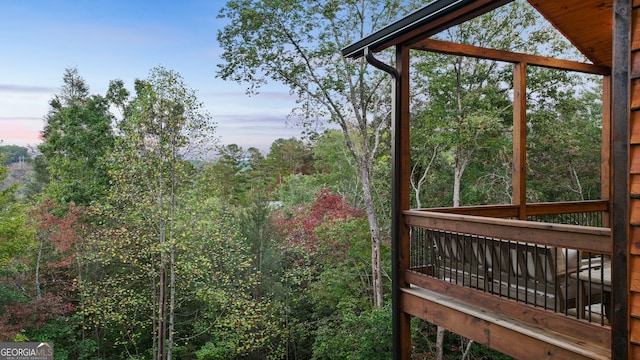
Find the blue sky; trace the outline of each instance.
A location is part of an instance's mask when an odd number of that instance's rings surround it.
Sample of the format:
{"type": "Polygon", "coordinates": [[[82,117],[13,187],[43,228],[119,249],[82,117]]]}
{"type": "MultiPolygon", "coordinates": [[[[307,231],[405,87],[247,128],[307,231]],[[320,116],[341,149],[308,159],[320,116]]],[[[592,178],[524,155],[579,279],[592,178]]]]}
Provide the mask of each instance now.
{"type": "Polygon", "coordinates": [[[224,81],[215,77],[220,51],[216,39],[217,30],[223,27],[225,19],[216,19],[224,0],[149,1],[145,0],[0,0],[0,138],[2,144],[35,145],[43,125],[43,119],[48,111],[48,102],[60,89],[65,68],[76,67],[89,86],[91,93],[105,94],[110,80],[122,79],[131,90],[135,78],[146,78],[152,68],[160,65],[179,72],[190,87],[194,89],[217,125],[217,135],[223,144],[235,143],[245,148],[254,146],[266,152],[275,138],[299,137],[300,129],[286,125],[286,116],[295,105],[295,99],[288,94],[288,89],[274,84],[263,88],[260,94],[249,97],[245,92],[246,86],[224,81]]]}

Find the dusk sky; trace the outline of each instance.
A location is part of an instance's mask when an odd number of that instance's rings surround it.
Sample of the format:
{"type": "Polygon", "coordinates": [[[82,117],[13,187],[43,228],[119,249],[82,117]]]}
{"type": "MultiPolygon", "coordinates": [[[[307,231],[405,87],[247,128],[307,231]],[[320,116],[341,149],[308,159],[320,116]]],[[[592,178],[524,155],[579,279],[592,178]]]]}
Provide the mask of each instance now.
{"type": "Polygon", "coordinates": [[[224,26],[224,20],[216,18],[224,0],[136,0],[48,0],[0,0],[0,131],[2,145],[37,145],[49,106],[48,102],[60,89],[65,68],[76,67],[89,86],[92,94],[105,94],[110,80],[122,79],[131,91],[135,78],[146,78],[152,68],[160,65],[180,73],[188,85],[194,89],[217,125],[217,135],[223,144],[235,143],[245,148],[254,146],[266,152],[275,138],[299,137],[300,130],[286,124],[286,116],[295,105],[295,99],[288,94],[288,89],[274,84],[263,88],[259,95],[245,96],[245,86],[215,78],[220,52],[216,38],[217,30],[224,26]]]}

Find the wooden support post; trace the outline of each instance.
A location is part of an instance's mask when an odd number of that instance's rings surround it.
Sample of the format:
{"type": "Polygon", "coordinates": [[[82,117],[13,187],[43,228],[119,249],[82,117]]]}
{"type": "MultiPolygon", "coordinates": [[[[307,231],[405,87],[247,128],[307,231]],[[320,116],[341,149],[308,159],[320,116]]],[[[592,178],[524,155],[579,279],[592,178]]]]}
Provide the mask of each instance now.
{"type": "MultiPolygon", "coordinates": [[[[601,199],[604,200],[609,201],[611,197],[611,76],[603,76],[602,112],[601,155],[601,199]]],[[[602,222],[601,226],[606,227],[611,227],[609,209],[609,211],[602,213],[602,222]]]]}
{"type": "Polygon", "coordinates": [[[629,279],[630,213],[629,185],[630,169],[629,123],[631,103],[630,98],[630,78],[629,74],[630,62],[631,0],[613,0],[613,16],[611,100],[611,142],[612,171],[611,182],[611,202],[612,206],[611,215],[613,250],[612,273],[612,313],[610,318],[612,325],[612,359],[624,359],[631,358],[629,349],[630,345],[629,322],[629,279]]]}
{"type": "Polygon", "coordinates": [[[526,163],[526,80],[527,64],[523,62],[515,64],[513,79],[514,84],[513,99],[513,184],[513,204],[519,205],[519,219],[526,220],[526,172],[527,170],[526,163]]]}
{"type": "Polygon", "coordinates": [[[404,275],[410,264],[410,241],[409,230],[404,221],[402,215],[402,210],[408,210],[410,206],[410,124],[409,101],[409,48],[398,46],[396,50],[396,68],[398,75],[395,79],[392,127],[392,164],[393,168],[392,189],[392,271],[393,283],[392,287],[393,315],[393,356],[395,360],[408,360],[411,355],[411,339],[410,316],[403,311],[400,301],[401,293],[400,289],[406,287],[406,282],[404,275]]]}

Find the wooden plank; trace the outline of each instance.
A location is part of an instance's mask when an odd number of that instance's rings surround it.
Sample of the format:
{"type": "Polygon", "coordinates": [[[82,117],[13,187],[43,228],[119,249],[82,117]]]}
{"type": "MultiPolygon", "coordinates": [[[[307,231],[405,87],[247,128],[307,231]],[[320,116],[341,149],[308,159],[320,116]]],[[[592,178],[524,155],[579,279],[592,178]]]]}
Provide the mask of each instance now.
{"type": "Polygon", "coordinates": [[[632,343],[639,344],[640,346],[640,319],[635,318],[631,317],[629,322],[630,326],[630,340],[632,343]]]}
{"type": "Polygon", "coordinates": [[[631,292],[630,297],[630,314],[631,316],[636,318],[640,318],[640,293],[636,292],[631,292]]]}
{"type": "Polygon", "coordinates": [[[632,197],[640,195],[640,174],[633,174],[635,175],[630,175],[630,194],[632,197]]]}
{"type": "MultiPolygon", "coordinates": [[[[404,273],[410,266],[410,245],[409,230],[405,225],[403,218],[402,211],[410,208],[410,107],[410,52],[408,48],[397,46],[396,51],[396,68],[399,75],[395,78],[394,118],[392,129],[393,138],[392,151],[393,177],[392,181],[393,197],[392,202],[393,218],[392,263],[393,267],[392,272],[393,280],[392,289],[393,330],[394,358],[409,358],[411,351],[411,333],[410,318],[401,310],[400,299],[400,288],[406,287],[404,273]]],[[[383,286],[380,283],[381,291],[383,286]]]]}
{"type": "Polygon", "coordinates": [[[630,254],[635,255],[640,255],[640,226],[631,226],[630,250],[630,254]]]}
{"type": "Polygon", "coordinates": [[[472,289],[445,282],[416,272],[408,271],[406,275],[407,282],[415,285],[421,288],[426,289],[463,301],[473,299],[473,304],[488,311],[500,313],[507,317],[528,323],[534,324],[545,329],[562,334],[572,334],[576,337],[584,339],[595,346],[605,348],[611,347],[610,327],[587,322],[537,307],[517,302],[472,289]]]}
{"type": "Polygon", "coordinates": [[[516,358],[527,359],[610,359],[610,354],[607,348],[597,347],[589,343],[580,342],[577,338],[547,332],[538,327],[516,321],[499,313],[487,312],[470,304],[452,299],[437,293],[416,289],[405,289],[403,293],[402,301],[403,309],[412,315],[441,326],[484,345],[516,358]]]}
{"type": "MultiPolygon", "coordinates": [[[[531,216],[552,215],[567,214],[589,212],[605,212],[609,211],[609,203],[605,200],[588,200],[590,201],[568,202],[557,202],[543,203],[527,204],[527,214],[531,216]]],[[[514,205],[484,205],[482,206],[469,206],[440,208],[414,209],[412,210],[459,214],[462,215],[481,216],[499,218],[512,218],[518,216],[518,207],[514,205]]]]}
{"type": "Polygon", "coordinates": [[[611,65],[612,50],[611,43],[611,28],[612,10],[611,1],[585,0],[566,0],[560,1],[538,0],[528,0],[535,8],[579,50],[594,63],[606,65],[611,65]]]}
{"type": "Polygon", "coordinates": [[[632,109],[636,109],[640,108],[640,79],[633,79],[631,82],[631,107],[632,109]]]}
{"type": "Polygon", "coordinates": [[[445,41],[430,39],[425,39],[412,45],[412,48],[418,50],[429,51],[453,55],[474,57],[483,59],[513,63],[517,64],[520,63],[537,66],[562,70],[575,71],[586,73],[604,75],[609,75],[611,70],[609,67],[547,57],[513,52],[479,47],[471,45],[454,43],[445,41]]]}
{"type": "Polygon", "coordinates": [[[413,210],[438,212],[445,213],[452,213],[464,215],[479,216],[498,218],[512,218],[518,216],[518,206],[512,205],[485,205],[483,206],[465,206],[454,208],[455,207],[439,208],[415,209],[413,210]]]}
{"type": "Polygon", "coordinates": [[[609,210],[609,205],[608,201],[602,200],[595,200],[591,201],[571,202],[559,202],[545,203],[527,204],[527,214],[533,216],[550,215],[567,214],[589,212],[601,212],[599,211],[608,212],[609,210]]]}
{"type": "Polygon", "coordinates": [[[572,248],[595,253],[611,254],[612,250],[611,239],[611,229],[607,228],[534,222],[518,220],[500,219],[482,217],[409,210],[404,212],[407,224],[412,226],[491,237],[558,247],[572,248]]]}
{"type": "Polygon", "coordinates": [[[640,144],[640,111],[633,111],[632,113],[631,111],[630,130],[630,144],[640,144]]]}
{"type": "Polygon", "coordinates": [[[640,77],[640,51],[635,51],[631,53],[631,58],[630,62],[631,70],[630,68],[631,73],[631,77],[632,79],[640,77]]]}
{"type": "Polygon", "coordinates": [[[629,168],[630,174],[640,174],[640,145],[631,145],[630,148],[630,155],[629,153],[630,159],[630,170],[629,168]]]}
{"type": "Polygon", "coordinates": [[[633,225],[640,225],[640,199],[630,199],[630,224],[633,225]]]}
{"type": "Polygon", "coordinates": [[[611,214],[612,243],[613,247],[612,262],[612,278],[616,280],[612,284],[612,299],[611,306],[614,310],[609,318],[613,325],[612,332],[612,358],[619,359],[625,359],[629,357],[628,268],[629,239],[631,235],[629,231],[630,204],[629,199],[629,142],[630,126],[629,111],[631,107],[630,70],[630,34],[633,30],[631,24],[631,3],[627,1],[613,1],[612,32],[612,39],[611,120],[611,201],[614,205],[611,214]]]}
{"type": "Polygon", "coordinates": [[[635,292],[640,292],[640,256],[633,255],[629,257],[629,287],[630,291],[635,292]]]}
{"type": "MultiPolygon", "coordinates": [[[[630,46],[632,51],[640,49],[640,32],[636,31],[632,31],[631,38],[631,44],[630,46]]],[[[633,9],[632,12],[632,28],[634,29],[638,29],[638,25],[640,25],[640,9],[633,9]]]]}

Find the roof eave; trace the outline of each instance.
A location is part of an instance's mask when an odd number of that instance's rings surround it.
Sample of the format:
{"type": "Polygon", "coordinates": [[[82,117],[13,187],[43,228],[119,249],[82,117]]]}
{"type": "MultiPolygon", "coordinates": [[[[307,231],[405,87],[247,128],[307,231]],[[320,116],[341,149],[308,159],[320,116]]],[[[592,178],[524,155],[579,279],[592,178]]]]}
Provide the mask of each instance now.
{"type": "MultiPolygon", "coordinates": [[[[513,0],[495,0],[491,1],[473,0],[436,0],[422,8],[391,24],[342,49],[342,53],[343,57],[356,58],[363,56],[365,47],[375,51],[379,51],[399,43],[401,38],[432,23],[447,16],[453,15],[457,12],[475,3],[479,6],[471,6],[470,12],[474,13],[474,17],[507,3],[513,0]]],[[[461,22],[461,20],[469,18],[465,16],[466,12],[462,11],[460,17],[456,17],[456,21],[452,21],[444,26],[439,26],[438,31],[448,27],[453,26],[461,22]]],[[[415,34],[424,36],[423,31],[415,34]]]]}

